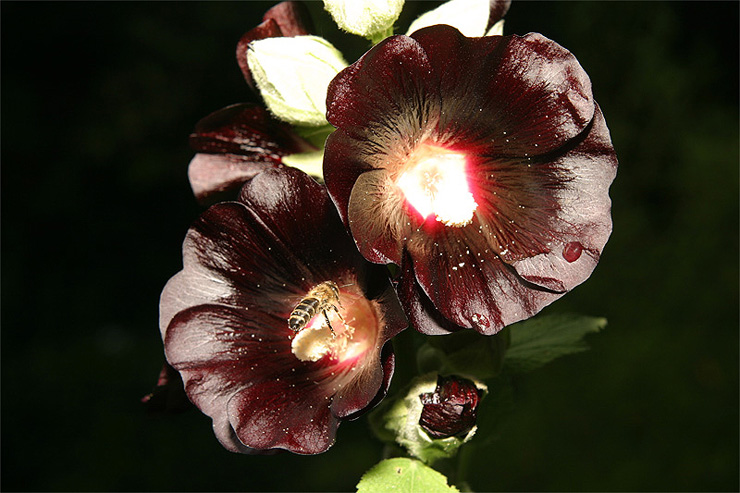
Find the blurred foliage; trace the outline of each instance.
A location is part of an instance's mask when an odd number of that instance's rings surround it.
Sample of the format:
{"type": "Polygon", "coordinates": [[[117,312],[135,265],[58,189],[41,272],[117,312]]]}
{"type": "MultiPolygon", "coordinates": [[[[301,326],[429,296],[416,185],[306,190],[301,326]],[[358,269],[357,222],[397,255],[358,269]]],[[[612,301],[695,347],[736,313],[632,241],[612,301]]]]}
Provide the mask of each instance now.
{"type": "MultiPolygon", "coordinates": [[[[180,245],[188,225],[200,211],[187,184],[188,135],[199,118],[230,103],[256,100],[245,84],[233,56],[236,40],[258,22],[270,2],[94,3],[1,2],[2,54],[2,490],[189,490],[350,490],[382,453],[363,419],[341,425],[336,446],[321,456],[242,456],[226,452],[214,438],[209,419],[195,411],[160,419],[146,415],[138,399],[152,389],[163,360],[157,325],[157,302],[162,285],[181,267],[180,245]]],[[[541,32],[573,51],[589,74],[610,128],[621,166],[612,190],[615,231],[591,280],[548,308],[545,313],[580,313],[608,318],[608,329],[588,337],[591,351],[562,358],[514,382],[503,393],[513,404],[513,415],[493,432],[480,429],[475,454],[466,454],[465,478],[474,490],[722,490],[738,491],[738,2],[516,2],[506,17],[506,33],[541,32]]],[[[393,387],[405,384],[415,371],[415,351],[425,338],[407,331],[396,342],[399,364],[393,387]]],[[[364,40],[331,32],[324,17],[316,27],[351,58],[365,49],[364,40]]],[[[411,1],[399,22],[402,27],[431,5],[411,1]]]]}

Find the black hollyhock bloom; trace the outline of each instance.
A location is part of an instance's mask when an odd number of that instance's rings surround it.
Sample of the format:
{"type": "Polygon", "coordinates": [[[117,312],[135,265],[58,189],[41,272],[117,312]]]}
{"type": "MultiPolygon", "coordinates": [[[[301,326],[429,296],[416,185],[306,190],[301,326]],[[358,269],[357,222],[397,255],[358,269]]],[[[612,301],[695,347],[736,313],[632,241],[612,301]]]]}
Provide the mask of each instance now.
{"type": "Polygon", "coordinates": [[[188,397],[202,412],[211,417],[217,438],[229,450],[248,453],[277,449],[303,454],[321,453],[333,444],[339,422],[356,417],[377,403],[386,393],[395,364],[389,340],[408,325],[384,267],[368,263],[357,251],[324,188],[300,171],[290,168],[266,169],[244,185],[237,201],[213,205],[190,228],[183,246],[183,270],[173,277],[163,290],[160,305],[160,325],[167,361],[181,374],[188,397]],[[291,330],[289,320],[302,300],[312,299],[326,302],[300,312],[302,331],[291,330]],[[312,295],[317,286],[335,283],[338,297],[312,295]]]}
{"type": "Polygon", "coordinates": [[[468,38],[449,26],[435,25],[406,36],[388,37],[343,71],[329,84],[327,120],[338,129],[327,139],[323,173],[330,194],[362,254],[371,262],[400,265],[398,293],[413,326],[425,334],[444,334],[465,328],[492,335],[503,327],[529,317],[589,277],[612,230],[608,189],[616,174],[617,162],[603,115],[593,99],[590,80],[574,56],[554,42],[538,34],[468,38]]]}

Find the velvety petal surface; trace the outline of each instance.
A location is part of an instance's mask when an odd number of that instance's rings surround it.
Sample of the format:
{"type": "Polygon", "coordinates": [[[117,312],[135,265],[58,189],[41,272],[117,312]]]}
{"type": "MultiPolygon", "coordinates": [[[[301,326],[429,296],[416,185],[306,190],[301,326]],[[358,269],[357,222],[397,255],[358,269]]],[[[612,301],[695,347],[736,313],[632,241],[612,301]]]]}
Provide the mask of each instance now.
{"type": "Polygon", "coordinates": [[[590,79],[570,52],[539,34],[466,38],[453,28],[440,25],[419,30],[410,37],[398,36],[385,40],[336,77],[329,89],[328,120],[339,129],[328,138],[323,171],[330,194],[363,255],[373,262],[402,264],[399,292],[408,316],[420,331],[431,334],[448,333],[468,326],[489,335],[505,326],[531,316],[590,276],[611,231],[609,187],[615,176],[617,162],[604,119],[592,96],[590,79]],[[431,146],[463,157],[465,177],[475,204],[469,220],[458,224],[445,223],[433,214],[423,216],[412,206],[398,182],[420,146],[431,146]]]}
{"type": "Polygon", "coordinates": [[[190,137],[191,147],[198,152],[191,162],[188,171],[190,182],[196,198],[202,201],[229,191],[237,190],[244,182],[266,168],[280,165],[282,157],[291,154],[315,150],[315,148],[295,133],[290,126],[274,119],[264,107],[245,103],[233,105],[217,111],[201,120],[190,137]]]}
{"type": "Polygon", "coordinates": [[[511,162],[497,171],[499,176],[509,173],[513,188],[490,184],[496,195],[489,191],[490,202],[483,202],[471,224],[461,228],[440,227],[439,223],[429,222],[407,238],[406,248],[414,262],[414,275],[423,292],[442,315],[456,325],[474,328],[483,334],[491,334],[510,324],[530,317],[588,278],[594,269],[611,232],[610,203],[608,189],[616,173],[617,161],[602,114],[599,109],[583,140],[552,162],[511,162]],[[526,189],[539,181],[545,185],[536,188],[530,202],[526,189]],[[511,203],[497,199],[507,195],[518,198],[511,203]]]}
{"type": "Polygon", "coordinates": [[[593,118],[594,108],[590,79],[572,54],[556,43],[537,33],[531,33],[524,36],[495,36],[479,38],[466,38],[450,26],[435,26],[417,31],[412,36],[423,48],[429,59],[434,61],[434,66],[440,79],[439,91],[442,102],[441,114],[437,130],[439,143],[452,147],[464,146],[466,150],[486,155],[507,156],[532,156],[546,153],[558,148],[579,134],[593,118]]]}

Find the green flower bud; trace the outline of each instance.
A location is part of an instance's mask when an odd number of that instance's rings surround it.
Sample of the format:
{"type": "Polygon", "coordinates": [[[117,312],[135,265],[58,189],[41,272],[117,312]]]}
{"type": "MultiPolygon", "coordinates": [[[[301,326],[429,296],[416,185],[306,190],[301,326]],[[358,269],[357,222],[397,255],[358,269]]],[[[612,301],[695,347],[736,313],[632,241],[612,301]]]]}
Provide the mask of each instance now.
{"type": "Polygon", "coordinates": [[[274,37],[254,41],[249,44],[247,61],[252,75],[269,110],[279,119],[297,125],[317,126],[328,124],[325,117],[327,88],[329,83],[347,64],[339,51],[323,38],[312,36],[297,36],[293,37],[274,37]]]}
{"type": "Polygon", "coordinates": [[[379,34],[392,34],[393,25],[399,16],[404,4],[404,0],[324,0],[324,6],[340,28],[350,33],[373,39],[379,34]]]}

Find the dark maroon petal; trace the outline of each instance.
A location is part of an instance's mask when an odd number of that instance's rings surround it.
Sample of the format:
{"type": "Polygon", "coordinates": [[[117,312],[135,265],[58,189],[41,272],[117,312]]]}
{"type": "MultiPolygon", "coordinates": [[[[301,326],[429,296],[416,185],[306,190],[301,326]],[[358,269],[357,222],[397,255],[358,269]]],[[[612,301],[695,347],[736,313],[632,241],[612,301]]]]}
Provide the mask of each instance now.
{"type": "Polygon", "coordinates": [[[298,388],[276,381],[267,381],[243,390],[237,394],[229,401],[228,410],[231,421],[235,426],[235,432],[241,441],[245,441],[253,448],[262,450],[283,449],[300,454],[317,454],[325,451],[334,443],[339,420],[333,416],[328,405],[331,396],[319,394],[313,387],[298,388]]]}
{"type": "Polygon", "coordinates": [[[189,168],[189,179],[196,198],[202,201],[216,194],[237,189],[247,180],[263,169],[280,165],[282,157],[291,154],[315,150],[313,146],[297,135],[290,126],[273,118],[266,109],[256,105],[243,103],[233,105],[217,111],[201,120],[190,137],[191,148],[199,152],[191,162],[189,168]]]}
{"type": "Polygon", "coordinates": [[[247,181],[258,173],[267,168],[281,166],[269,161],[265,162],[258,157],[254,160],[250,160],[246,156],[231,154],[209,154],[199,153],[194,156],[188,167],[188,176],[191,187],[197,200],[202,203],[216,202],[219,198],[225,201],[247,181]]]}
{"type": "Polygon", "coordinates": [[[309,12],[307,7],[304,3],[296,1],[284,1],[270,8],[264,15],[263,20],[273,20],[278,24],[283,36],[290,37],[302,35],[309,35],[313,30],[313,26],[309,12]]]}
{"type": "MultiPolygon", "coordinates": [[[[402,133],[406,130],[418,132],[419,122],[413,120],[413,115],[407,115],[405,111],[411,104],[426,105],[426,97],[431,90],[428,86],[432,71],[432,67],[422,47],[413,39],[406,36],[393,36],[384,40],[362,56],[358,61],[341,71],[329,84],[327,102],[327,120],[336,127],[352,127],[363,135],[371,135],[373,130],[384,133],[389,132],[386,126],[394,123],[400,126],[395,131],[402,133]]],[[[386,152],[386,145],[378,150],[386,152]]],[[[415,115],[420,119],[423,115],[415,115]]]]}
{"type": "Polygon", "coordinates": [[[383,201],[388,199],[375,192],[384,187],[383,182],[388,178],[384,170],[374,170],[363,174],[358,177],[352,190],[347,211],[349,225],[358,248],[365,258],[373,262],[386,264],[391,263],[400,264],[402,252],[402,239],[409,236],[414,228],[418,227],[418,221],[413,217],[388,217],[383,201]]]}
{"type": "Polygon", "coordinates": [[[190,144],[193,149],[201,153],[242,155],[258,161],[279,163],[284,155],[312,150],[316,149],[295,133],[290,126],[273,118],[264,107],[248,103],[232,105],[217,111],[199,121],[190,137],[190,144]]]}
{"type": "MultiPolygon", "coordinates": [[[[357,418],[380,403],[387,394],[395,368],[395,354],[393,350],[392,344],[389,340],[383,347],[380,355],[380,359],[382,375],[382,380],[380,388],[374,397],[370,400],[368,404],[362,407],[362,401],[346,399],[341,399],[333,403],[332,410],[334,415],[350,420],[357,418]]],[[[350,392],[344,392],[344,395],[351,396],[350,392]]],[[[405,318],[403,324],[407,325],[405,318]]]]}
{"type": "MultiPolygon", "coordinates": [[[[511,216],[516,223],[535,230],[503,232],[497,228],[495,220],[481,216],[469,225],[458,229],[436,227],[434,231],[425,230],[413,237],[407,247],[414,264],[415,278],[424,293],[444,316],[457,325],[474,328],[483,334],[491,334],[510,324],[531,316],[588,278],[595,267],[611,231],[610,203],[608,189],[615,175],[617,162],[603,117],[597,107],[595,119],[585,139],[553,163],[546,164],[569,172],[557,190],[542,189],[541,194],[549,195],[557,206],[541,216],[542,224],[528,223],[517,216],[511,216]],[[541,240],[534,244],[526,243],[539,235],[541,240]]],[[[420,303],[411,294],[401,295],[404,302],[420,303]]],[[[415,305],[411,313],[422,308],[415,305]]],[[[519,166],[520,171],[532,169],[519,166]]]]}
{"type": "Polygon", "coordinates": [[[255,361],[243,355],[248,354],[260,355],[263,349],[259,343],[260,339],[266,339],[268,344],[276,344],[276,333],[266,330],[271,326],[253,322],[268,317],[264,314],[250,313],[251,320],[246,320],[240,312],[233,308],[213,305],[202,305],[179,313],[173,319],[167,330],[165,338],[165,348],[168,362],[181,373],[186,384],[186,391],[193,403],[205,414],[213,419],[214,430],[220,442],[228,449],[237,452],[246,452],[246,446],[234,437],[226,409],[232,395],[249,384],[249,378],[254,373],[255,361]]]}
{"type": "Polygon", "coordinates": [[[334,131],[326,140],[325,152],[330,149],[331,155],[331,166],[324,166],[324,178],[332,198],[336,205],[344,223],[348,225],[347,212],[352,188],[358,177],[374,168],[358,154],[358,140],[343,131],[334,131]]]}
{"type": "Polygon", "coordinates": [[[598,263],[601,253],[612,231],[611,206],[608,190],[616,175],[618,163],[605,120],[598,105],[592,126],[585,140],[554,161],[553,165],[567,171],[570,180],[555,194],[559,205],[556,218],[551,223],[554,239],[547,250],[539,254],[512,261],[511,265],[521,277],[536,284],[546,286],[540,279],[558,279],[562,284],[564,290],[570,290],[588,278],[598,263]]]}
{"type": "Polygon", "coordinates": [[[402,269],[398,287],[398,295],[406,312],[410,325],[420,332],[427,335],[448,335],[464,328],[454,324],[447,319],[437,310],[418,284],[413,268],[413,262],[406,253],[405,258],[401,265],[402,269]]]}
{"type": "Polygon", "coordinates": [[[467,38],[450,26],[439,25],[422,29],[412,34],[436,68],[440,78],[439,90],[442,96],[442,108],[437,130],[439,143],[451,148],[463,148],[467,152],[491,156],[530,156],[542,154],[557,149],[582,132],[593,117],[594,107],[590,79],[572,54],[556,43],[537,33],[532,33],[525,36],[495,36],[479,38],[467,38]]]}
{"type": "Polygon", "coordinates": [[[223,203],[210,208],[194,223],[185,240],[183,247],[183,258],[185,269],[172,278],[164,289],[160,303],[160,323],[163,330],[171,317],[178,312],[192,306],[216,302],[236,306],[249,307],[250,304],[265,305],[263,309],[276,311],[282,309],[286,321],[290,310],[285,304],[287,299],[300,295],[294,281],[308,276],[308,271],[294,251],[280,246],[271,231],[265,228],[249,209],[238,203],[223,203]]]}
{"type": "Polygon", "coordinates": [[[280,248],[287,254],[293,254],[308,272],[295,272],[291,279],[292,283],[306,293],[318,280],[337,279],[351,271],[360,276],[367,269],[364,259],[359,255],[353,242],[344,229],[335,207],[323,187],[300,171],[292,168],[284,168],[280,170],[267,170],[245,184],[240,194],[240,200],[253,210],[258,212],[261,222],[279,241],[280,248]]]}
{"type": "Polygon", "coordinates": [[[438,439],[464,434],[470,431],[476,425],[477,409],[481,396],[481,392],[472,381],[457,377],[444,377],[440,376],[434,393],[422,394],[420,398],[423,406],[419,424],[431,437],[438,439]]]}
{"type": "Polygon", "coordinates": [[[288,37],[311,34],[312,27],[307,7],[300,2],[286,1],[278,4],[269,9],[263,17],[263,22],[243,35],[237,43],[236,56],[238,64],[249,86],[256,89],[247,61],[249,42],[272,37],[288,37]]]}

